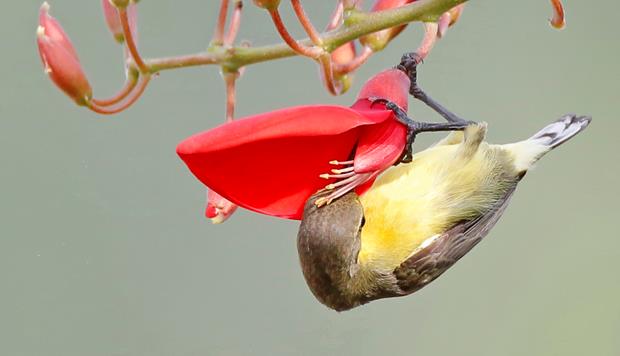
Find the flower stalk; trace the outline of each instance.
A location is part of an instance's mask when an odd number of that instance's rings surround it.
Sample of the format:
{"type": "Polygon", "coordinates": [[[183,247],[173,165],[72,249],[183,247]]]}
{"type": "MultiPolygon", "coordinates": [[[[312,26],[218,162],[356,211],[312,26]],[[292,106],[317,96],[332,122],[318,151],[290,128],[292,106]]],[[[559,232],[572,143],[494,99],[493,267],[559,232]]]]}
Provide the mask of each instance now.
{"type": "MultiPolygon", "coordinates": [[[[135,12],[136,0],[102,0],[105,19],[114,37],[125,45],[127,80],[118,94],[106,99],[93,99],[88,81],[82,70],[76,53],[66,35],[55,20],[44,18],[48,24],[46,36],[43,25],[38,36],[39,48],[46,71],[54,83],[77,103],[97,112],[109,114],[125,109],[140,97],[154,74],[165,70],[204,65],[219,65],[224,73],[238,73],[243,68],[250,65],[298,55],[310,57],[320,65],[323,82],[330,93],[337,95],[344,93],[351,84],[353,72],[361,66],[373,53],[382,48],[408,23],[418,21],[425,23],[425,37],[417,51],[422,58],[428,54],[433,45],[459,17],[465,0],[378,0],[371,11],[365,12],[359,9],[359,0],[338,0],[337,9],[326,30],[320,33],[312,24],[304,10],[300,0],[290,0],[293,10],[309,38],[298,40],[293,38],[284,25],[279,12],[280,0],[253,0],[254,4],[268,11],[284,43],[250,48],[247,41],[234,45],[241,21],[242,0],[235,0],[232,15],[226,28],[230,0],[221,0],[220,9],[214,36],[207,50],[199,53],[165,58],[144,59],[138,51],[135,12]],[[354,42],[358,40],[364,44],[364,38],[382,32],[389,34],[387,40],[377,44],[375,49],[372,44],[366,44],[358,51],[354,42]]],[[[556,29],[564,26],[564,11],[561,0],[551,0],[555,16],[549,21],[556,29]]],[[[232,100],[227,100],[227,112],[234,112],[234,80],[226,82],[227,92],[232,100]]]]}
{"type": "Polygon", "coordinates": [[[118,113],[125,110],[135,103],[142,95],[150,81],[152,75],[147,73],[142,76],[135,87],[125,95],[123,99],[127,99],[123,102],[121,102],[122,99],[112,104],[108,104],[108,106],[102,106],[99,102],[99,104],[94,100],[89,101],[87,106],[91,110],[99,114],[106,115],[110,115],[118,113]]]}
{"type": "Polygon", "coordinates": [[[226,35],[224,39],[224,45],[231,46],[234,42],[237,36],[241,21],[241,17],[243,6],[242,0],[236,0],[235,3],[230,23],[226,35]]]}
{"type": "Polygon", "coordinates": [[[298,19],[314,45],[319,46],[322,44],[321,36],[311,22],[307,16],[301,4],[300,0],[291,0],[292,7],[298,19]]]}
{"type": "Polygon", "coordinates": [[[139,74],[136,70],[130,70],[125,84],[124,86],[117,94],[110,98],[106,99],[99,99],[93,98],[91,102],[97,106],[103,107],[115,105],[123,100],[132,93],[138,84],[139,74]]]}
{"type": "Polygon", "coordinates": [[[218,18],[217,23],[211,43],[212,46],[219,46],[223,45],[224,41],[224,34],[229,4],[229,0],[221,0],[218,18]]]}
{"type": "Polygon", "coordinates": [[[312,47],[311,44],[307,43],[300,42],[294,39],[287,29],[281,18],[278,8],[269,9],[269,13],[276,28],[281,37],[289,48],[296,53],[300,55],[316,59],[324,52],[320,47],[312,47]]]}
{"type": "MultiPolygon", "coordinates": [[[[217,22],[212,40],[206,52],[167,58],[144,59],[138,50],[137,39],[136,0],[101,0],[105,19],[112,36],[124,46],[126,82],[118,93],[108,99],[96,99],[78,58],[77,52],[57,20],[49,15],[49,5],[45,2],[40,9],[37,43],[45,72],[57,87],[77,103],[99,114],[115,114],[128,108],[141,97],[153,76],[164,70],[203,65],[220,65],[226,91],[226,123],[212,130],[192,136],[180,144],[177,151],[197,178],[210,188],[205,215],[215,223],[224,222],[240,206],[271,215],[296,219],[300,218],[306,198],[320,189],[327,194],[315,202],[319,207],[353,190],[361,195],[381,172],[410,156],[412,139],[422,126],[414,126],[402,111],[406,109],[412,83],[408,74],[397,68],[381,72],[368,81],[351,107],[320,105],[295,107],[248,117],[243,122],[235,121],[236,83],[245,67],[252,64],[298,55],[309,57],[320,65],[322,79],[329,92],[335,96],[344,93],[351,85],[354,72],[374,53],[382,49],[412,21],[424,22],[425,36],[413,56],[421,60],[429,54],[433,46],[459,18],[466,0],[376,0],[370,12],[360,11],[358,0],[338,0],[336,9],[323,32],[317,31],[302,7],[301,0],[289,0],[298,21],[308,35],[308,39],[297,40],[289,33],[279,13],[280,0],[253,0],[255,5],[268,11],[283,43],[251,48],[246,40],[234,46],[241,22],[243,0],[235,0],[229,20],[230,0],[221,0],[217,22]],[[238,159],[258,152],[267,157],[281,157],[276,161],[254,160],[237,166],[238,159]],[[307,152],[310,160],[304,162],[303,167],[296,163],[300,152],[307,152]],[[248,182],[247,177],[254,177],[255,182],[248,182]],[[376,102],[389,101],[390,106],[376,102]],[[282,181],[295,183],[278,184],[282,181]]],[[[550,0],[555,12],[550,25],[560,29],[565,23],[561,0],[550,0]]]]}
{"type": "Polygon", "coordinates": [[[126,8],[118,8],[119,15],[127,47],[130,53],[132,58],[140,72],[144,74],[149,73],[149,67],[145,63],[139,53],[135,39],[132,32],[128,15],[126,8]]]}
{"type": "MultiPolygon", "coordinates": [[[[458,4],[464,3],[468,0],[420,0],[399,8],[367,13],[358,11],[347,21],[345,25],[335,30],[326,32],[320,34],[324,48],[330,52],[344,44],[367,34],[415,21],[436,21],[442,14],[458,4]]],[[[236,69],[253,64],[290,57],[299,54],[286,43],[254,47],[233,47],[230,51],[222,48],[212,48],[207,52],[203,52],[175,57],[146,59],[145,63],[151,73],[184,67],[218,64],[231,69],[236,69]]],[[[304,46],[312,46],[312,42],[310,38],[295,41],[304,46]]]]}

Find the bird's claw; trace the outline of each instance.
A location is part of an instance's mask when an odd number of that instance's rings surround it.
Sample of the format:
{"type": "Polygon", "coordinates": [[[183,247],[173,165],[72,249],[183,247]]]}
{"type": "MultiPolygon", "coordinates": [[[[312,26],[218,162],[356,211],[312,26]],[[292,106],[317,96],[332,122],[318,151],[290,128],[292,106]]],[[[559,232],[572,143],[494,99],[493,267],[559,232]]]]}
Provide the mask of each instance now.
{"type": "Polygon", "coordinates": [[[369,97],[368,100],[371,101],[371,107],[376,104],[384,104],[386,109],[392,111],[399,122],[406,126],[407,130],[406,143],[400,159],[394,164],[396,165],[400,163],[409,163],[412,161],[413,153],[413,145],[415,138],[416,128],[415,123],[399,105],[385,98],[373,97],[369,97]]]}
{"type": "Polygon", "coordinates": [[[408,52],[410,53],[406,53],[401,57],[401,61],[400,64],[408,69],[415,69],[419,64],[423,63],[423,57],[419,54],[416,52],[408,52]]]}

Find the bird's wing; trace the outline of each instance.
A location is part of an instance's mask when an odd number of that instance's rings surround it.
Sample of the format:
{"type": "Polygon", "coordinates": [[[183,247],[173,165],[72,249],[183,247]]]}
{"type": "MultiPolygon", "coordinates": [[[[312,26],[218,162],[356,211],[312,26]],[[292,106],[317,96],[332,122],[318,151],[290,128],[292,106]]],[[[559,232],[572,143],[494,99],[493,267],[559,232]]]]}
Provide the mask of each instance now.
{"type": "Polygon", "coordinates": [[[503,214],[515,190],[516,186],[510,190],[486,213],[473,220],[461,222],[436,238],[429,244],[412,255],[393,271],[394,276],[403,294],[410,294],[420,289],[438,277],[472,249],[476,244],[482,240],[493,227],[503,214]]]}

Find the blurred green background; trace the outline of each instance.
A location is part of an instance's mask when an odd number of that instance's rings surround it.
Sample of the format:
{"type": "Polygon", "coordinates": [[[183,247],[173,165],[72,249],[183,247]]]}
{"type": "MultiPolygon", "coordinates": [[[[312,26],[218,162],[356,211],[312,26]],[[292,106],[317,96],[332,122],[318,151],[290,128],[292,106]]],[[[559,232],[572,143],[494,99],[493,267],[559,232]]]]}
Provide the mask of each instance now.
{"type": "MultiPolygon", "coordinates": [[[[218,124],[224,119],[223,86],[216,66],[163,72],[134,107],[116,117],[100,117],[74,105],[45,78],[35,46],[35,30],[39,1],[4,1],[0,24],[3,47],[0,59],[0,183],[0,355],[36,355],[391,355],[620,355],[620,237],[617,231],[619,189],[618,102],[620,39],[617,26],[618,2],[566,0],[568,27],[556,32],[546,22],[552,11],[548,1],[470,1],[460,21],[437,46],[421,69],[420,82],[432,95],[468,119],[489,121],[489,141],[506,142],[524,138],[567,111],[592,115],[595,121],[585,133],[546,157],[522,183],[508,211],[486,240],[441,278],[413,296],[376,302],[340,315],[317,303],[306,286],[298,266],[295,237],[298,223],[240,211],[223,225],[213,226],[203,216],[206,192],[175,155],[175,145],[186,136],[218,124]]],[[[358,89],[373,73],[396,64],[402,53],[415,48],[421,36],[421,24],[415,24],[359,71],[353,89],[344,97],[330,97],[319,83],[316,65],[303,58],[287,59],[248,67],[238,87],[238,116],[299,104],[320,103],[351,104],[358,89]]],[[[146,57],[191,53],[206,47],[214,26],[217,1],[159,1],[140,3],[140,46],[146,57]]],[[[104,27],[99,1],[53,0],[52,11],[73,39],[98,98],[112,94],[124,81],[119,50],[104,27]]],[[[279,40],[266,14],[247,2],[240,37],[259,45],[279,40]]],[[[322,28],[334,2],[304,1],[311,17],[322,28]]],[[[439,119],[432,112],[412,102],[411,114],[426,121],[439,119]]],[[[419,139],[418,150],[439,137],[428,135],[419,139]]],[[[290,9],[285,11],[287,22],[293,23],[290,9]]]]}

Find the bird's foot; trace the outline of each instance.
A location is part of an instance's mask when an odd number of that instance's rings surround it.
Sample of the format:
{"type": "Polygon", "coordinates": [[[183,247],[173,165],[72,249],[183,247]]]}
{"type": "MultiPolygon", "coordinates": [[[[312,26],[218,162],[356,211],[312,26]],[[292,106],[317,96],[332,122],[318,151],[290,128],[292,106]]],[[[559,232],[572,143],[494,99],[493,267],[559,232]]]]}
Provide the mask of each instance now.
{"type": "Polygon", "coordinates": [[[439,123],[418,122],[410,118],[404,110],[395,103],[383,98],[376,98],[372,97],[368,99],[371,101],[371,107],[376,104],[384,104],[386,109],[393,111],[396,119],[401,123],[406,126],[407,130],[406,144],[401,158],[397,163],[408,163],[412,161],[413,155],[413,144],[418,133],[425,132],[454,131],[464,130],[468,126],[472,124],[476,124],[476,122],[464,120],[460,120],[455,122],[439,123]]]}
{"type": "Polygon", "coordinates": [[[417,81],[418,67],[419,64],[423,63],[422,56],[415,52],[406,53],[401,57],[401,61],[397,67],[397,68],[405,73],[410,78],[410,87],[409,91],[412,96],[426,104],[450,123],[464,123],[469,121],[464,119],[453,113],[437,102],[433,99],[419,86],[417,81]]]}
{"type": "Polygon", "coordinates": [[[412,161],[413,151],[413,144],[415,140],[416,126],[416,122],[408,116],[406,112],[399,106],[395,103],[389,100],[382,98],[372,97],[367,100],[371,100],[371,107],[377,104],[384,104],[385,108],[393,112],[396,119],[407,128],[406,143],[402,154],[400,158],[395,164],[404,163],[409,163],[412,161]]]}

